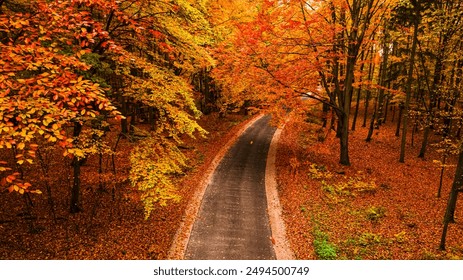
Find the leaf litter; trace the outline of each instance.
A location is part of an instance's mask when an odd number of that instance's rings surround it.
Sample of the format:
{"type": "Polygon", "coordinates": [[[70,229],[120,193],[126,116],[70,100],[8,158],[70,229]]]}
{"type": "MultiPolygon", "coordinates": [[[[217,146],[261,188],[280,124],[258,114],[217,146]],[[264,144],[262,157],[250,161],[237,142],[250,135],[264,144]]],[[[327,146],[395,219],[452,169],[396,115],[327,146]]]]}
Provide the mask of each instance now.
{"type": "MultiPolygon", "coordinates": [[[[347,167],[339,164],[339,140],[335,135],[335,131],[328,132],[325,140],[321,141],[316,132],[320,130],[320,125],[303,121],[299,118],[293,116],[285,126],[278,148],[277,172],[280,196],[287,233],[293,251],[298,259],[316,259],[321,258],[313,244],[320,244],[316,232],[323,232],[327,241],[336,248],[336,259],[459,259],[463,258],[463,222],[457,218],[463,215],[463,208],[457,206],[455,224],[451,224],[447,239],[447,251],[438,250],[442,231],[444,212],[454,173],[454,167],[447,168],[443,181],[442,198],[436,196],[439,184],[440,168],[431,160],[440,158],[440,154],[430,148],[425,160],[418,158],[420,134],[415,135],[415,145],[411,146],[409,140],[406,152],[406,163],[398,163],[400,139],[394,135],[396,124],[388,122],[376,131],[372,141],[368,143],[364,140],[368,132],[366,128],[359,128],[350,134],[350,150],[351,166],[347,167]]],[[[436,135],[434,141],[439,141],[436,135]]]]}

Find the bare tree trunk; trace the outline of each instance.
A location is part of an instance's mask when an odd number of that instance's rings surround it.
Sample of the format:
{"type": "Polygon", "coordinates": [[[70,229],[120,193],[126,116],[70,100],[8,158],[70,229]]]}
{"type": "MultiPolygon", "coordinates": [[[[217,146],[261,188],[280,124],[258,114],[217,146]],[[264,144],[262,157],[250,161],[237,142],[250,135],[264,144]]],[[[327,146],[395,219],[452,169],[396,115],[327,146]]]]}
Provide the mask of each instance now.
{"type": "Polygon", "coordinates": [[[400,103],[399,106],[399,110],[397,124],[395,136],[398,137],[400,136],[400,131],[402,118],[403,112],[403,104],[400,103]]]}
{"type": "Polygon", "coordinates": [[[462,188],[463,184],[463,149],[462,151],[463,146],[460,146],[460,151],[458,163],[454,179],[450,193],[447,206],[446,212],[444,218],[444,226],[441,239],[440,248],[441,250],[445,250],[446,235],[448,230],[449,223],[455,222],[454,213],[455,212],[458,195],[462,188]]]}
{"type": "Polygon", "coordinates": [[[322,113],[322,128],[326,128],[327,126],[328,118],[328,114],[330,109],[329,105],[328,105],[324,103],[323,102],[322,113]]]}
{"type": "MultiPolygon", "coordinates": [[[[404,106],[403,119],[402,136],[400,150],[400,155],[399,162],[404,163],[405,161],[405,148],[407,132],[408,118],[410,104],[411,94],[411,87],[413,79],[413,70],[416,51],[417,46],[418,32],[419,22],[417,18],[414,23],[414,30],[412,42],[412,47],[410,57],[406,89],[406,98],[404,106]]],[[[415,7],[415,10],[418,17],[419,15],[420,7],[415,7]]]]}
{"type": "Polygon", "coordinates": [[[430,131],[431,130],[430,125],[426,125],[425,130],[424,128],[423,139],[422,143],[418,157],[424,159],[427,147],[430,131]]]}
{"type": "MultiPolygon", "coordinates": [[[[366,127],[367,118],[368,114],[368,110],[370,101],[371,93],[371,89],[368,88],[366,92],[365,101],[364,111],[363,122],[362,127],[366,127]]],[[[371,61],[369,66],[368,75],[368,81],[371,81],[373,76],[375,66],[373,62],[374,61],[371,61]]],[[[371,53],[371,60],[373,60],[373,48],[372,46],[371,53]]]]}
{"type": "Polygon", "coordinates": [[[386,97],[386,101],[384,115],[383,120],[384,124],[387,120],[388,114],[388,112],[390,108],[390,95],[387,95],[386,97]]]}
{"type": "Polygon", "coordinates": [[[348,149],[348,143],[349,123],[349,119],[348,115],[344,112],[342,119],[341,126],[340,131],[341,129],[340,142],[341,149],[340,152],[340,162],[342,165],[349,166],[350,164],[349,154],[348,149]]]}
{"type": "Polygon", "coordinates": [[[386,32],[383,44],[383,49],[384,51],[382,61],[380,68],[379,79],[379,83],[381,87],[378,94],[378,100],[377,109],[376,128],[378,128],[382,125],[384,121],[383,117],[384,113],[385,97],[386,99],[384,87],[386,83],[385,82],[387,75],[387,69],[389,53],[389,49],[387,46],[387,34],[386,32]]]}
{"type": "Polygon", "coordinates": [[[354,131],[355,131],[356,127],[356,125],[358,114],[360,102],[361,91],[362,87],[360,85],[359,88],[357,90],[357,94],[355,111],[353,120],[351,130],[354,131]]]}
{"type": "Polygon", "coordinates": [[[441,192],[443,183],[443,179],[445,170],[445,166],[447,157],[447,151],[444,151],[444,153],[441,165],[440,179],[439,186],[437,194],[437,198],[440,198],[441,196],[441,192]]]}
{"type": "MultiPolygon", "coordinates": [[[[360,84],[356,91],[357,93],[356,104],[355,109],[354,116],[351,129],[353,131],[355,131],[356,127],[356,124],[358,116],[360,102],[362,86],[360,84]]],[[[362,76],[365,63],[362,62],[361,66],[360,67],[360,72],[361,74],[359,78],[359,82],[363,81],[362,80],[362,76]]],[[[361,59],[363,62],[365,55],[365,54],[363,51],[361,55],[361,59]]],[[[368,54],[367,55],[368,57],[368,54]]]]}
{"type": "Polygon", "coordinates": [[[375,100],[374,109],[373,115],[372,115],[369,128],[368,134],[366,139],[365,140],[366,142],[370,142],[371,141],[374,129],[374,126],[376,118],[378,105],[378,95],[375,100]]]}

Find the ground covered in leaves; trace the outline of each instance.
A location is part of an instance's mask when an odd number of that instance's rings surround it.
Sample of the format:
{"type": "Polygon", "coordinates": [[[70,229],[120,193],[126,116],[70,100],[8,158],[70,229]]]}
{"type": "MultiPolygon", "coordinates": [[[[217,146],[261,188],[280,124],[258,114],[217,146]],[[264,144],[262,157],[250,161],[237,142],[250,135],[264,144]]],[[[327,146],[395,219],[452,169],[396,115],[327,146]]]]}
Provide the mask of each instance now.
{"type": "MultiPolygon", "coordinates": [[[[220,147],[238,130],[244,118],[240,115],[230,115],[222,119],[215,114],[202,117],[199,124],[209,132],[207,139],[186,140],[181,148],[189,160],[189,168],[184,176],[174,178],[181,198],[180,203],[172,203],[167,206],[155,208],[148,220],[144,220],[144,210],[137,191],[130,187],[127,177],[129,170],[128,155],[134,144],[125,139],[119,141],[116,158],[117,175],[102,180],[94,170],[98,169],[98,158],[90,158],[82,168],[82,212],[75,214],[69,214],[69,194],[72,183],[72,171],[70,163],[52,159],[63,157],[54,155],[53,149],[43,152],[43,159],[50,163],[45,174],[38,164],[34,170],[26,170],[31,177],[36,178],[32,181],[44,194],[30,196],[34,206],[31,210],[32,216],[26,213],[23,200],[27,198],[16,193],[0,193],[0,259],[167,259],[169,250],[191,195],[195,192],[204,173],[220,147]]],[[[117,142],[118,125],[114,125],[115,129],[110,138],[117,142]]],[[[111,169],[111,160],[105,157],[103,166],[107,169],[111,169]]]]}
{"type": "MultiPolygon", "coordinates": [[[[339,141],[335,136],[335,132],[319,131],[321,126],[317,123],[309,123],[291,118],[284,128],[277,152],[277,167],[279,190],[288,237],[297,259],[461,259],[463,255],[463,220],[463,207],[457,206],[456,223],[450,225],[447,237],[447,251],[438,250],[442,231],[444,212],[454,173],[454,167],[445,171],[443,180],[442,197],[436,198],[440,176],[440,168],[432,159],[440,159],[441,155],[430,149],[424,161],[417,157],[422,133],[414,134],[414,145],[409,141],[407,148],[405,164],[398,163],[400,139],[394,135],[396,123],[388,122],[375,132],[372,142],[366,143],[367,128],[359,128],[349,136],[351,167],[346,167],[339,165],[339,141]]],[[[440,136],[434,136],[431,142],[437,142],[440,136]]]]}

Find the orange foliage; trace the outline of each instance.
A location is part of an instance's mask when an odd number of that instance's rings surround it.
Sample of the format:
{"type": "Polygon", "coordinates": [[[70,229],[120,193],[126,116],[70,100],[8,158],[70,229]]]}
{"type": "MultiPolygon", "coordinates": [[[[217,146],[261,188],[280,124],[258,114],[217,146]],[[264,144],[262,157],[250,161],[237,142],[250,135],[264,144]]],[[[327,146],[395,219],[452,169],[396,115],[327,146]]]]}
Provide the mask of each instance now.
{"type": "MultiPolygon", "coordinates": [[[[336,160],[337,141],[334,133],[330,133],[324,142],[319,142],[316,131],[319,125],[293,120],[286,125],[279,144],[277,165],[279,189],[288,236],[298,259],[318,259],[313,243],[316,238],[315,230],[322,231],[329,236],[329,240],[337,249],[337,259],[450,259],[463,257],[463,249],[459,242],[463,234],[463,228],[458,223],[449,231],[448,251],[438,251],[447,196],[440,198],[436,197],[439,180],[440,170],[432,161],[410,157],[405,165],[397,162],[399,139],[394,136],[395,124],[386,123],[376,135],[373,141],[368,143],[364,141],[368,129],[361,128],[352,133],[350,150],[352,157],[352,167],[345,167],[338,164],[336,160]],[[298,164],[297,177],[292,167],[297,160],[298,164]]],[[[445,193],[449,192],[453,176],[453,167],[446,171],[444,179],[445,193]]],[[[406,147],[411,153],[418,154],[418,147],[406,147]]],[[[439,154],[431,150],[429,158],[439,158],[439,154]]],[[[459,208],[457,215],[461,215],[463,209],[459,208]]]]}

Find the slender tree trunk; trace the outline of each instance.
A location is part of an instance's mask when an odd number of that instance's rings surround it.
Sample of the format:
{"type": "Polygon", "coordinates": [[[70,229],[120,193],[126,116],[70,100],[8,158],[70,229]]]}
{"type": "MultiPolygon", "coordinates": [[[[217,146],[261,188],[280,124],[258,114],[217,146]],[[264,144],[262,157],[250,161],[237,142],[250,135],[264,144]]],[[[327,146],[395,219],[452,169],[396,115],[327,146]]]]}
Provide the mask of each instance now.
{"type": "Polygon", "coordinates": [[[37,155],[38,161],[40,164],[42,172],[44,176],[44,181],[46,185],[47,195],[47,199],[50,210],[51,215],[55,224],[57,223],[55,207],[55,203],[52,194],[51,186],[49,178],[49,167],[46,163],[44,159],[40,150],[41,149],[37,150],[37,155]]]}
{"type": "MultiPolygon", "coordinates": [[[[356,100],[356,104],[355,109],[354,116],[351,129],[353,131],[355,131],[356,127],[357,118],[358,118],[359,107],[360,103],[362,86],[360,84],[356,91],[357,94],[355,95],[357,96],[356,100]]],[[[361,74],[359,78],[359,82],[362,82],[362,76],[365,63],[362,62],[362,63],[360,67],[360,72],[361,74]]],[[[361,54],[361,59],[362,61],[364,60],[365,54],[363,51],[361,54]]]]}
{"type": "Polygon", "coordinates": [[[378,100],[378,95],[375,100],[375,103],[374,110],[373,114],[371,118],[369,129],[367,137],[365,140],[366,142],[370,142],[373,134],[375,121],[377,117],[378,100]]]}
{"type": "Polygon", "coordinates": [[[361,86],[359,86],[359,88],[357,90],[357,94],[355,110],[354,116],[351,129],[353,131],[355,131],[356,127],[356,125],[358,114],[360,102],[361,92],[361,86]]]}
{"type": "Polygon", "coordinates": [[[444,218],[444,225],[441,239],[440,248],[441,250],[445,250],[446,235],[447,233],[449,223],[453,223],[455,221],[454,216],[454,212],[455,212],[458,194],[462,189],[463,183],[463,146],[461,146],[460,149],[459,159],[458,162],[454,179],[450,193],[444,218]]]}
{"type": "MultiPolygon", "coordinates": [[[[365,100],[364,112],[363,121],[362,127],[366,127],[368,112],[369,105],[370,101],[371,94],[371,90],[369,87],[366,91],[365,100]]],[[[373,62],[374,61],[371,61],[369,65],[368,76],[368,81],[371,81],[373,76],[375,66],[373,62]]],[[[374,60],[373,59],[373,48],[372,46],[371,53],[371,60],[374,60]]]]}
{"type": "Polygon", "coordinates": [[[420,151],[418,157],[424,159],[428,143],[429,136],[431,128],[430,129],[430,125],[426,125],[424,131],[423,135],[423,139],[420,151]]]}
{"type": "MultiPolygon", "coordinates": [[[[408,119],[410,103],[411,95],[411,87],[413,79],[413,70],[416,51],[417,46],[418,32],[419,21],[416,19],[414,23],[414,28],[410,58],[408,73],[406,89],[406,98],[404,106],[403,119],[402,136],[400,150],[400,155],[399,162],[404,163],[405,161],[405,150],[407,131],[408,119]]],[[[417,18],[419,15],[419,11],[420,11],[419,7],[415,7],[417,18]]]]}
{"type": "Polygon", "coordinates": [[[383,123],[384,110],[385,96],[385,89],[384,91],[385,82],[387,75],[387,69],[389,53],[389,49],[387,46],[387,34],[385,34],[385,36],[383,46],[384,53],[383,54],[381,66],[380,65],[379,82],[380,86],[382,86],[379,91],[378,96],[377,113],[376,128],[379,128],[383,123]]]}
{"type": "Polygon", "coordinates": [[[121,114],[125,117],[121,119],[121,132],[123,135],[127,135],[128,131],[128,122],[127,118],[128,114],[127,101],[125,97],[123,95],[121,98],[121,114]]]}
{"type": "Polygon", "coordinates": [[[342,165],[349,166],[350,164],[349,154],[348,149],[348,144],[349,124],[349,119],[348,115],[344,112],[343,114],[342,121],[340,124],[342,125],[341,129],[340,144],[340,162],[342,165]]]}
{"type": "Polygon", "coordinates": [[[328,119],[328,115],[330,108],[328,104],[323,103],[322,108],[322,128],[326,128],[327,126],[328,119]]]}
{"type": "Polygon", "coordinates": [[[400,103],[399,106],[399,111],[398,115],[397,124],[395,135],[397,137],[401,136],[400,135],[400,131],[402,118],[403,112],[403,104],[400,103]]]}
{"type": "MultiPolygon", "coordinates": [[[[70,213],[77,213],[81,211],[80,200],[80,172],[82,160],[75,157],[73,161],[73,176],[74,174],[73,185],[71,190],[70,213]]],[[[82,124],[79,122],[77,120],[74,124],[73,137],[76,139],[80,134],[82,130],[82,124]]],[[[75,140],[75,144],[76,142],[78,140],[75,140]]]]}
{"type": "Polygon", "coordinates": [[[386,95],[386,101],[384,115],[383,120],[384,124],[387,120],[388,114],[388,112],[390,108],[390,96],[388,95],[386,95]]]}
{"type": "Polygon", "coordinates": [[[136,124],[137,122],[138,112],[139,108],[137,104],[133,104],[131,112],[130,127],[129,131],[132,135],[134,133],[133,128],[136,124]]]}
{"type": "Polygon", "coordinates": [[[417,131],[417,120],[415,120],[415,124],[414,122],[412,129],[411,142],[411,147],[414,147],[414,143],[415,135],[417,131]]]}
{"type": "Polygon", "coordinates": [[[439,186],[437,194],[437,198],[440,198],[441,196],[441,192],[443,183],[443,179],[445,170],[445,166],[447,157],[447,151],[444,151],[444,155],[443,156],[441,170],[440,175],[440,179],[439,186]]]}

